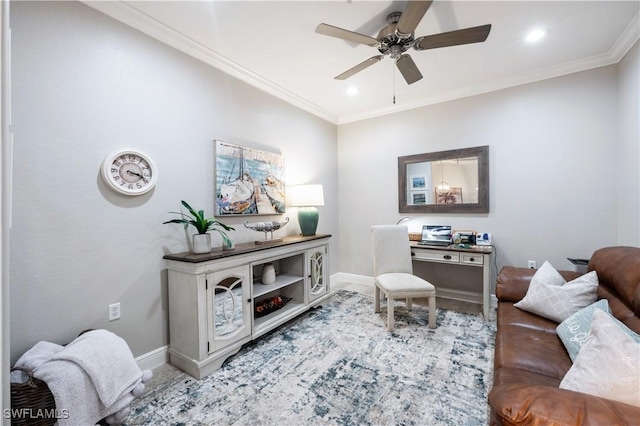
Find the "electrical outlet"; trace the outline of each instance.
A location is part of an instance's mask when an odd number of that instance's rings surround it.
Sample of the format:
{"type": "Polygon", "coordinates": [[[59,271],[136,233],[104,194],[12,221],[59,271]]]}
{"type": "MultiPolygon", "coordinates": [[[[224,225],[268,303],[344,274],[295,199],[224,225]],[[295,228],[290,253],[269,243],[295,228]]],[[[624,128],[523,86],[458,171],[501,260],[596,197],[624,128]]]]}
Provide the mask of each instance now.
{"type": "Polygon", "coordinates": [[[118,320],[121,316],[121,309],[120,302],[112,304],[111,303],[108,307],[108,317],[109,321],[118,320]]]}
{"type": "Polygon", "coordinates": [[[528,260],[528,268],[532,269],[536,269],[537,267],[537,262],[534,260],[528,260]]]}

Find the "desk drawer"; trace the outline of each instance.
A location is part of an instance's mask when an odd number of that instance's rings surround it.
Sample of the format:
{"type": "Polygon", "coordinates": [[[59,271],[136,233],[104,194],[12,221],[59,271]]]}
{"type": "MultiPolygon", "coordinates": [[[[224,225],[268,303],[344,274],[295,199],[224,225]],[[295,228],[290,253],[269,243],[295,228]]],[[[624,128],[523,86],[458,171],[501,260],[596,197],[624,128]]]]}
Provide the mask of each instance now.
{"type": "Polygon", "coordinates": [[[460,254],[457,252],[451,252],[439,250],[419,249],[413,249],[414,254],[413,259],[416,260],[420,260],[435,261],[451,263],[460,263],[460,254]]]}
{"type": "Polygon", "coordinates": [[[483,264],[483,254],[473,253],[466,254],[468,253],[463,253],[462,256],[461,263],[478,265],[482,266],[483,264]]]}

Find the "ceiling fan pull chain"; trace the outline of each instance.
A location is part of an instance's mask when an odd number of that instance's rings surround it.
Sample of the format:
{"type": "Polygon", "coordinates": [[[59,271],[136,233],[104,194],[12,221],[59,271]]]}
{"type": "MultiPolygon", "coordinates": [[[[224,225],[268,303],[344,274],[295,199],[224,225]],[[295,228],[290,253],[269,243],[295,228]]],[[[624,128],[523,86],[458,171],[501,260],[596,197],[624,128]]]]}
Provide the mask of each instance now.
{"type": "Polygon", "coordinates": [[[395,93],[396,89],[395,84],[395,75],[396,77],[395,67],[392,67],[392,72],[393,90],[393,103],[395,106],[396,102],[396,97],[395,93]]]}

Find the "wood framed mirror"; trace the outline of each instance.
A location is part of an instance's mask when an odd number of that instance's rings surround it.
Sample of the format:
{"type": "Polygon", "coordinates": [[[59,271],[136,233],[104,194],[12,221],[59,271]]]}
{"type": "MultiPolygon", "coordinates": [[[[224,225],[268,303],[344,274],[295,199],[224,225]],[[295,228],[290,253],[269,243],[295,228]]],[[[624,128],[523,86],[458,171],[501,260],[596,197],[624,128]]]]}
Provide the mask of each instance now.
{"type": "Polygon", "coordinates": [[[399,213],[489,213],[489,146],[475,147],[398,157],[398,175],[399,213]]]}

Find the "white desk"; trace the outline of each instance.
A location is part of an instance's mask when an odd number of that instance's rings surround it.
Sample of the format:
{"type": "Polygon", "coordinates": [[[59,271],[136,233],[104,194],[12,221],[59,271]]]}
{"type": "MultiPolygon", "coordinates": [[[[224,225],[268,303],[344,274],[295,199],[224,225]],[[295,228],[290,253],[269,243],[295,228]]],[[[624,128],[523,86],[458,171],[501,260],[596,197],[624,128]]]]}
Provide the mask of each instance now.
{"type": "MultiPolygon", "coordinates": [[[[493,250],[493,246],[479,246],[475,245],[468,249],[460,248],[456,243],[445,247],[433,246],[419,245],[414,241],[410,241],[411,246],[412,258],[415,261],[439,263],[483,268],[482,289],[481,296],[482,312],[485,319],[489,319],[490,297],[490,277],[491,265],[490,261],[493,250]]],[[[433,283],[436,288],[436,293],[438,293],[438,283],[433,283]]]]}

